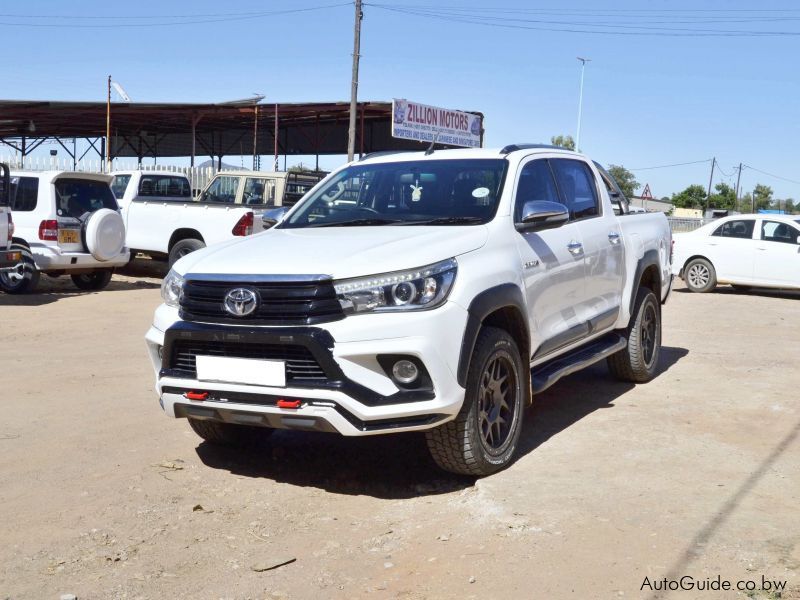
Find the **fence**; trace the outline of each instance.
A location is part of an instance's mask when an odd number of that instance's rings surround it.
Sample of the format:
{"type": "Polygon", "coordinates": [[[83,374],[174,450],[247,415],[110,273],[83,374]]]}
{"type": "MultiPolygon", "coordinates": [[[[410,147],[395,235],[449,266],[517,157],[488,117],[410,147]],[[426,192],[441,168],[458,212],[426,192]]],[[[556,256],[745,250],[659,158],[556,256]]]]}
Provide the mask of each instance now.
{"type": "Polygon", "coordinates": [[[698,218],[690,218],[668,217],[671,229],[673,233],[682,232],[690,232],[712,221],[712,219],[698,218]]]}
{"type": "MultiPolygon", "coordinates": [[[[99,159],[86,159],[75,162],[70,158],[41,156],[26,156],[23,166],[18,155],[0,155],[0,162],[7,163],[12,170],[42,171],[46,170],[92,172],[103,172],[103,162],[99,159]]],[[[210,166],[198,167],[166,165],[138,165],[135,160],[129,160],[113,159],[111,171],[119,171],[140,169],[147,171],[164,171],[178,173],[185,175],[189,178],[193,192],[194,191],[203,189],[213,177],[217,171],[216,167],[210,166]]]]}

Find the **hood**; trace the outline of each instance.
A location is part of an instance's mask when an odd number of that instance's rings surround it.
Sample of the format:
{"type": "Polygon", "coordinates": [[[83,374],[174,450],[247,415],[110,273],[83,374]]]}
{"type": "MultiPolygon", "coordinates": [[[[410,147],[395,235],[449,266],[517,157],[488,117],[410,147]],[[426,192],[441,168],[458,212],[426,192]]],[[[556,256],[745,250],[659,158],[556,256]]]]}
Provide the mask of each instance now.
{"type": "Polygon", "coordinates": [[[488,231],[485,225],[471,226],[393,226],[329,228],[273,229],[246,238],[212,246],[188,255],[176,263],[175,270],[181,274],[280,275],[328,275],[336,279],[348,278],[414,268],[444,260],[478,249],[486,243],[488,231]]]}

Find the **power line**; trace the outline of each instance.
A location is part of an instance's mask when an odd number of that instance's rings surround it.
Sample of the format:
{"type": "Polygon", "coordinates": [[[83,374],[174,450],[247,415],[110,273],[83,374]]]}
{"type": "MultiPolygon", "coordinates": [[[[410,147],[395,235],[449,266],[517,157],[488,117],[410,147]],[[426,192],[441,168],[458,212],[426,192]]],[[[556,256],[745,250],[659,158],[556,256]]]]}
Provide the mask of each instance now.
{"type": "Polygon", "coordinates": [[[704,160],[696,161],[663,165],[647,167],[639,168],[634,168],[628,170],[632,171],[637,171],[659,169],[690,165],[708,163],[712,161],[712,159],[706,159],[704,160]]]}
{"type": "MultiPolygon", "coordinates": [[[[0,22],[0,26],[15,27],[50,28],[72,29],[73,28],[88,29],[157,27],[183,25],[236,21],[254,19],[272,16],[316,11],[352,5],[352,1],[343,3],[331,4],[300,8],[244,13],[232,13],[216,15],[211,15],[201,18],[197,15],[185,15],[138,17],[155,19],[154,21],[143,23],[103,23],[97,24],[75,23],[44,23],[0,22]],[[165,22],[162,19],[182,19],[165,22]]],[[[111,16],[109,17],[93,17],[99,19],[120,19],[129,17],[111,16]]],[[[49,18],[59,20],[67,17],[41,17],[29,16],[24,18],[49,18]]],[[[85,19],[90,17],[74,17],[78,19],[85,19]]],[[[6,19],[12,15],[6,15],[6,19]]],[[[23,18],[18,16],[13,18],[23,18]]]]}
{"type": "Polygon", "coordinates": [[[795,180],[777,175],[767,172],[745,164],[743,167],[745,169],[749,169],[774,178],[788,182],[800,185],[800,181],[795,180]]]}

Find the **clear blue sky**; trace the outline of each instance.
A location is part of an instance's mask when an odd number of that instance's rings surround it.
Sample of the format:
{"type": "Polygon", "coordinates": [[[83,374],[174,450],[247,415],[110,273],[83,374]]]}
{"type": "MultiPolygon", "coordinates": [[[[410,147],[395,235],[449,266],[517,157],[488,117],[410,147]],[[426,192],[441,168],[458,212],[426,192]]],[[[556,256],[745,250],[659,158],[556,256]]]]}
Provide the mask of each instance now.
{"type": "MultiPolygon", "coordinates": [[[[800,32],[800,5],[790,1],[755,3],[737,0],[659,1],[569,0],[496,0],[496,4],[466,0],[375,0],[404,9],[441,6],[469,8],[489,22],[515,25],[507,28],[391,11],[367,4],[363,24],[360,99],[382,100],[403,97],[434,105],[484,112],[487,147],[522,141],[548,141],[553,134],[575,134],[580,70],[576,55],[592,58],[586,70],[581,148],[597,160],[637,168],[717,158],[725,176],[718,171],[715,180],[736,183],[732,168],[740,162],[799,182],[797,143],[800,131],[800,70],[797,65],[800,35],[732,37],[694,37],[639,35],[611,35],[517,28],[586,29],[601,23],[622,25],[616,32],[644,31],[640,27],[800,32]],[[556,14],[511,11],[556,8],[556,14]]],[[[282,15],[237,17],[234,13],[291,9],[337,4],[337,0],[251,0],[114,3],[96,0],[30,0],[16,3],[3,2],[0,12],[0,42],[4,59],[2,99],[104,100],[106,76],[111,73],[135,101],[223,101],[263,93],[270,102],[349,100],[353,18],[353,5],[282,15]],[[171,18],[201,14],[228,15],[224,21],[176,25],[176,21],[212,19],[216,17],[171,18]],[[62,18],[68,16],[128,16],[119,20],[62,18]],[[74,27],[111,23],[142,24],[136,27],[74,27]]],[[[656,196],[668,195],[696,182],[707,186],[710,164],[635,172],[640,182],[649,184],[656,196]]],[[[778,197],[800,198],[800,185],[745,169],[741,187],[748,192],[757,181],[771,186],[778,197]]],[[[342,162],[339,157],[323,159],[322,165],[330,168],[342,162]]]]}

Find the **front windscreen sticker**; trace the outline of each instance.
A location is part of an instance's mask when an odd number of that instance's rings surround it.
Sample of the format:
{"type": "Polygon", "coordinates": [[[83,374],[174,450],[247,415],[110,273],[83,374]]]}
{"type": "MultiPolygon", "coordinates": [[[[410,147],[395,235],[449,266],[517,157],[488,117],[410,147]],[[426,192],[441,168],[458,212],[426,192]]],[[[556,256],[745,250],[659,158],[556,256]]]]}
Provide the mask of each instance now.
{"type": "Polygon", "coordinates": [[[472,191],[472,196],[476,198],[483,198],[487,197],[490,193],[490,192],[489,188],[484,187],[480,187],[475,189],[472,191]]]}

